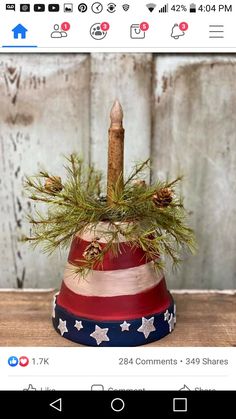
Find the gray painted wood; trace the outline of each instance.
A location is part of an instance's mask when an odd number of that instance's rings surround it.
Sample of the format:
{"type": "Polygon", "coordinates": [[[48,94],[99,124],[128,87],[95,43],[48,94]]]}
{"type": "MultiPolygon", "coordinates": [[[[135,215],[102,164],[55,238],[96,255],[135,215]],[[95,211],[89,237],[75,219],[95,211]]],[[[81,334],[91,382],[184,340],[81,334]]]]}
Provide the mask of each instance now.
{"type": "Polygon", "coordinates": [[[39,251],[34,251],[26,245],[19,243],[18,238],[26,227],[24,216],[25,211],[30,209],[30,202],[23,196],[22,183],[24,175],[36,173],[40,167],[50,168],[52,172],[61,171],[63,156],[76,150],[81,153],[88,159],[89,127],[89,56],[83,55],[49,55],[44,54],[38,55],[29,54],[27,55],[1,55],[0,68],[0,148],[0,209],[1,213],[0,226],[0,247],[1,287],[36,287],[43,288],[58,284],[61,278],[64,267],[65,256],[55,255],[49,259],[39,251]]]}
{"type": "Polygon", "coordinates": [[[64,269],[65,255],[56,255],[49,259],[43,254],[19,243],[17,238],[26,227],[23,217],[25,211],[31,208],[29,203],[23,195],[22,186],[23,175],[37,172],[41,165],[61,175],[62,155],[75,151],[82,153],[86,160],[90,160],[106,172],[107,136],[110,108],[115,97],[119,98],[124,108],[126,136],[125,169],[129,173],[133,162],[142,160],[151,155],[153,163],[153,177],[175,176],[180,173],[185,173],[185,181],[182,188],[192,225],[196,231],[200,250],[196,256],[186,256],[184,264],[178,274],[167,274],[168,282],[173,288],[236,288],[235,228],[236,220],[236,182],[235,178],[236,160],[236,124],[234,114],[236,99],[235,85],[236,73],[236,59],[232,56],[193,56],[187,55],[153,56],[149,54],[110,54],[16,55],[1,55],[0,70],[0,255],[1,274],[0,287],[34,287],[38,288],[58,286],[64,269]]]}
{"type": "Polygon", "coordinates": [[[106,171],[107,161],[107,133],[110,123],[109,113],[115,98],[118,98],[123,107],[124,113],[125,143],[125,173],[129,174],[135,163],[142,161],[150,156],[151,126],[151,106],[152,54],[92,54],[91,61],[91,161],[99,168],[106,171]]]}
{"type": "Polygon", "coordinates": [[[169,284],[175,288],[236,288],[236,242],[235,238],[236,214],[236,120],[235,115],[236,93],[235,89],[236,69],[236,58],[232,56],[188,56],[156,56],[155,65],[156,80],[155,89],[154,134],[152,145],[152,156],[154,171],[154,175],[175,177],[179,172],[185,174],[182,192],[185,197],[186,206],[189,210],[191,223],[196,232],[199,248],[197,255],[193,257],[186,256],[184,264],[178,274],[169,274],[169,284]]]}

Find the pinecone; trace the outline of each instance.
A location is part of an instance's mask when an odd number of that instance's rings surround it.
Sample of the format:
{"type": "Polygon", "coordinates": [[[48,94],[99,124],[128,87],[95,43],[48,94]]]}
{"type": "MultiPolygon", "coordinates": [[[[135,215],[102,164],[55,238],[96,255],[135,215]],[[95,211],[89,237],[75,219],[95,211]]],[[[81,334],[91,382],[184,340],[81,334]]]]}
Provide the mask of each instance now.
{"type": "Polygon", "coordinates": [[[52,193],[60,192],[63,188],[62,181],[61,183],[61,178],[58,176],[51,176],[53,177],[48,177],[45,182],[45,186],[44,184],[45,190],[47,190],[49,192],[54,192],[52,193]]]}
{"type": "Polygon", "coordinates": [[[88,245],[83,253],[83,257],[87,260],[89,261],[96,258],[102,252],[102,248],[98,241],[95,239],[88,245]]]}
{"type": "Polygon", "coordinates": [[[173,192],[171,188],[162,188],[154,194],[152,198],[153,202],[157,207],[162,208],[168,207],[171,203],[173,198],[173,192]]]}
{"type": "Polygon", "coordinates": [[[137,187],[146,187],[146,183],[145,180],[139,179],[135,181],[134,180],[134,185],[137,187]]]}

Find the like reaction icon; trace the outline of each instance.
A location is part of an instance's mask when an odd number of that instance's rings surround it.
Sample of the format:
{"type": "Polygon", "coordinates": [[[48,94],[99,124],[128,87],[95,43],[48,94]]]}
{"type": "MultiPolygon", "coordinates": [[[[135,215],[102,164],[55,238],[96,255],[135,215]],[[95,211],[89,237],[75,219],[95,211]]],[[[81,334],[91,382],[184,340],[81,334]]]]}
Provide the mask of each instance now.
{"type": "Polygon", "coordinates": [[[17,357],[13,356],[12,356],[8,358],[8,362],[9,366],[14,367],[18,365],[18,361],[19,362],[17,357]]]}

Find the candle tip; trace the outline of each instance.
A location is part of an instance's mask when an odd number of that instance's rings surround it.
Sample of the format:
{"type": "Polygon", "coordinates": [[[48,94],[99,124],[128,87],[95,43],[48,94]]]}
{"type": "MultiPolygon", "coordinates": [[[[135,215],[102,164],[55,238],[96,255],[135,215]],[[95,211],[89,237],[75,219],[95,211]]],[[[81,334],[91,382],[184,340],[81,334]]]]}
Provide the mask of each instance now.
{"type": "Polygon", "coordinates": [[[111,117],[111,128],[120,128],[122,127],[123,115],[123,110],[121,105],[117,98],[116,99],[111,110],[110,119],[111,117]]]}

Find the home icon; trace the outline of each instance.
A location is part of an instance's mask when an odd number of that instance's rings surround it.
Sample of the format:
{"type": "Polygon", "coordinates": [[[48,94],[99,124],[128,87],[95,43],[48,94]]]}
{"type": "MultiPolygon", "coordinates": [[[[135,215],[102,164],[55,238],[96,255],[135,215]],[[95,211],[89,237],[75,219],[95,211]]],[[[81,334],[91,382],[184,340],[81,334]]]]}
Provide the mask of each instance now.
{"type": "Polygon", "coordinates": [[[26,37],[26,32],[28,31],[23,25],[19,24],[14,28],[12,29],[13,33],[14,39],[19,39],[17,38],[25,39],[26,37]]]}

